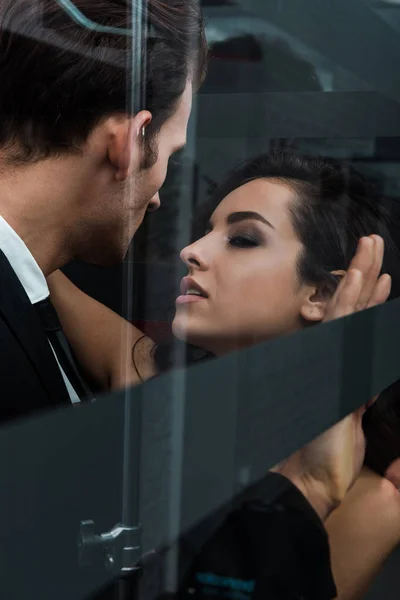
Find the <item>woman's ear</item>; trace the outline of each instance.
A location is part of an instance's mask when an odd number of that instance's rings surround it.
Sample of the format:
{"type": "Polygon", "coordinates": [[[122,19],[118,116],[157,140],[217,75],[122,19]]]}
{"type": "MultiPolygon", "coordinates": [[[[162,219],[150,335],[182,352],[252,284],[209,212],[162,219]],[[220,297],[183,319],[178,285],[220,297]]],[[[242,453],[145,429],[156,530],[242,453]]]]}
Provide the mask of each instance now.
{"type": "Polygon", "coordinates": [[[300,308],[300,315],[304,321],[311,324],[321,322],[324,318],[326,306],[329,301],[330,297],[327,292],[327,288],[323,290],[322,286],[316,286],[312,288],[309,285],[308,291],[300,308]]]}
{"type": "MultiPolygon", "coordinates": [[[[306,322],[313,323],[322,322],[325,316],[326,308],[333,295],[335,290],[326,282],[322,282],[313,286],[307,286],[307,290],[304,299],[303,303],[300,309],[300,315],[306,322]]],[[[339,283],[347,271],[341,270],[331,271],[331,275],[335,276],[339,283]]]]}

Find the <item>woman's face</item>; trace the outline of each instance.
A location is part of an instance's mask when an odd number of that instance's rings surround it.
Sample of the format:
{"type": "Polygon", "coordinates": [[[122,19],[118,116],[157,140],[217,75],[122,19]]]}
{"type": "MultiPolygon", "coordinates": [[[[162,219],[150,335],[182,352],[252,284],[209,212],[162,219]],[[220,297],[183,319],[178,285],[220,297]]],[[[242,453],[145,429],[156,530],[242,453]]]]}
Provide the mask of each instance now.
{"type": "Polygon", "coordinates": [[[315,292],[311,286],[303,285],[299,280],[296,267],[302,246],[293,229],[289,208],[295,194],[289,186],[275,180],[259,179],[250,182],[235,190],[222,201],[213,214],[206,235],[182,251],[181,257],[189,269],[188,277],[182,280],[181,296],[177,300],[173,330],[177,337],[218,355],[300,329],[303,320],[311,310],[310,299],[315,292]]]}

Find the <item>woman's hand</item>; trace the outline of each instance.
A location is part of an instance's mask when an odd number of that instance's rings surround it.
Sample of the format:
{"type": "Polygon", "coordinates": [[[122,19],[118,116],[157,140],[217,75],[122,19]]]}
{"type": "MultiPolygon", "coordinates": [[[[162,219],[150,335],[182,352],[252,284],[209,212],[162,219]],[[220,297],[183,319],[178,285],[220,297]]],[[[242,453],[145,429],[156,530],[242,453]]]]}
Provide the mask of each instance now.
{"type": "MultiPolygon", "coordinates": [[[[384,240],[379,236],[374,235],[361,238],[356,254],[351,263],[349,269],[345,272],[337,289],[327,306],[325,313],[324,322],[350,315],[355,312],[384,303],[389,297],[391,289],[391,277],[387,274],[380,275],[384,253],[384,240]]],[[[335,275],[343,272],[334,272],[335,275]]]]}
{"type": "MultiPolygon", "coordinates": [[[[338,423],[274,469],[289,478],[305,495],[323,520],[341,502],[359,474],[363,463],[365,452],[365,440],[362,428],[362,418],[365,410],[364,406],[338,423]]],[[[348,270],[343,276],[342,280],[327,307],[324,321],[343,317],[363,309],[372,307],[386,301],[390,294],[391,278],[387,275],[380,276],[384,250],[384,243],[381,237],[374,235],[360,240],[357,252],[348,270]]]]}

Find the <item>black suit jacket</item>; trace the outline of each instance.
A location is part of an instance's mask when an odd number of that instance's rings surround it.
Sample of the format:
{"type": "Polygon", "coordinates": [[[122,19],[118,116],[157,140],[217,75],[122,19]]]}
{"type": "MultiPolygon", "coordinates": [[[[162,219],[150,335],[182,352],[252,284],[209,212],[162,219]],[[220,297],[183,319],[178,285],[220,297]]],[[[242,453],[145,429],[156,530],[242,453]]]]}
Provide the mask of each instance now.
{"type": "Polygon", "coordinates": [[[37,314],[20,282],[3,252],[0,249],[0,387],[1,391],[0,402],[0,423],[10,419],[23,417],[31,413],[52,408],[58,405],[68,404],[70,399],[59,368],[37,314]]]}

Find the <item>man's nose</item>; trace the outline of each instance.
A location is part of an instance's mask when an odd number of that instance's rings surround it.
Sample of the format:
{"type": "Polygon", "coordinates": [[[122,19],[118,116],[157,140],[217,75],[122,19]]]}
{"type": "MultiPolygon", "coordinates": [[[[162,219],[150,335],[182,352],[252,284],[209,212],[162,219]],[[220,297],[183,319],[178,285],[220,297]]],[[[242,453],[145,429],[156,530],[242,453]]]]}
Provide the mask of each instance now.
{"type": "Polygon", "coordinates": [[[157,192],[150,201],[148,205],[147,211],[149,212],[153,212],[159,209],[161,204],[160,199],[159,193],[157,192]]]}

